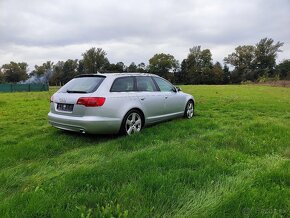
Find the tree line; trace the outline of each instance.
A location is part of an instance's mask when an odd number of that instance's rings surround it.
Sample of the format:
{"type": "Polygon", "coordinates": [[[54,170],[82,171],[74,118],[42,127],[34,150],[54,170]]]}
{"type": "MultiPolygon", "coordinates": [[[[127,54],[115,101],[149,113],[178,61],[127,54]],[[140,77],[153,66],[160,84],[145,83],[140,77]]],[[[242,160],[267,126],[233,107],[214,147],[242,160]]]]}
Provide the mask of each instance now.
{"type": "Polygon", "coordinates": [[[234,52],[224,58],[224,64],[217,62],[213,63],[212,54],[210,49],[202,49],[201,46],[195,46],[189,49],[187,57],[180,63],[173,55],[161,53],[155,55],[149,59],[149,64],[141,63],[137,64],[133,61],[128,67],[122,62],[112,63],[108,60],[106,52],[101,48],[91,48],[82,54],[82,59],[78,60],[69,59],[65,61],[59,61],[55,63],[48,61],[40,65],[35,65],[34,70],[28,74],[28,64],[23,62],[21,63],[12,62],[2,65],[0,69],[0,83],[15,83],[27,80],[29,82],[46,82],[52,85],[60,85],[64,84],[74,77],[80,74],[91,74],[99,72],[109,73],[112,72],[132,72],[151,73],[156,74],[165,78],[176,84],[220,84],[239,83],[247,81],[256,81],[263,78],[290,79],[290,59],[285,60],[277,65],[276,60],[278,54],[281,50],[283,43],[279,42],[275,43],[273,39],[269,38],[264,38],[254,45],[245,45],[236,47],[234,52]]]}

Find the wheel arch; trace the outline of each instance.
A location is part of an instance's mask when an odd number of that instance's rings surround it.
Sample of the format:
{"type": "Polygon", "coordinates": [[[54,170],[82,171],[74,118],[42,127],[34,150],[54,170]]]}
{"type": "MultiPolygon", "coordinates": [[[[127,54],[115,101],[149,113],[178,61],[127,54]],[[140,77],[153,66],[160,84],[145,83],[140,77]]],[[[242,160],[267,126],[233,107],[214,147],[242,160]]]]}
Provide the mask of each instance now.
{"type": "Polygon", "coordinates": [[[193,107],[195,107],[195,100],[193,96],[187,96],[185,104],[185,107],[189,101],[192,101],[193,103],[193,107]]]}
{"type": "Polygon", "coordinates": [[[145,125],[145,117],[144,113],[141,109],[137,107],[134,107],[132,108],[125,113],[127,114],[124,115],[122,120],[124,120],[125,117],[130,111],[135,110],[140,112],[142,121],[142,127],[146,126],[145,125]]]}

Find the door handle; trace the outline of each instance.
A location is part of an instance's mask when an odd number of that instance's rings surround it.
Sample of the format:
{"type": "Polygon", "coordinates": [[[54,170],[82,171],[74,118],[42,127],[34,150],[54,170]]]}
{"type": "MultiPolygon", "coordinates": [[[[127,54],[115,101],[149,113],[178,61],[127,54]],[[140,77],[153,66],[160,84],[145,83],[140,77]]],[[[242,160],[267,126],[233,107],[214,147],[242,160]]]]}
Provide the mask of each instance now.
{"type": "Polygon", "coordinates": [[[142,101],[146,99],[144,98],[140,98],[141,101],[142,99],[142,101]]]}
{"type": "Polygon", "coordinates": [[[165,99],[169,98],[167,97],[166,95],[165,99]]]}

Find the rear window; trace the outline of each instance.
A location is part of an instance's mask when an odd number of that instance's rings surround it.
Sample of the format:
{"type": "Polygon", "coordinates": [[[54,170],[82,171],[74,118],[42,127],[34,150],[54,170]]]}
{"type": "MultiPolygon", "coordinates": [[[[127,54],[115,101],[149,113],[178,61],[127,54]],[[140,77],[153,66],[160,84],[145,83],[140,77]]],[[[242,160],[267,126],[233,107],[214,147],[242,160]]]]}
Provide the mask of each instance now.
{"type": "Polygon", "coordinates": [[[125,92],[134,91],[134,78],[132,77],[122,77],[115,79],[115,81],[113,83],[110,91],[113,92],[125,92]]]}
{"type": "Polygon", "coordinates": [[[106,77],[100,77],[94,76],[96,77],[83,77],[75,78],[70,81],[62,87],[59,91],[63,93],[91,93],[97,90],[100,85],[105,78],[106,77]]]}

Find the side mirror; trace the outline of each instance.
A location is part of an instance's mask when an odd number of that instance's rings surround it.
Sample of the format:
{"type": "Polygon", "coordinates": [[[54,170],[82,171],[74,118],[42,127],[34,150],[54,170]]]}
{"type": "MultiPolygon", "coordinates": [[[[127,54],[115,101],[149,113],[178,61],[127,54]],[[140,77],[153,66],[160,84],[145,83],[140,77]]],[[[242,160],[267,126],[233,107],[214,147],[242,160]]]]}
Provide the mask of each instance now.
{"type": "Polygon", "coordinates": [[[177,93],[178,91],[179,90],[175,87],[173,87],[172,90],[173,92],[177,93]]]}
{"type": "Polygon", "coordinates": [[[176,87],[177,92],[179,92],[183,90],[179,87],[176,87]]]}

